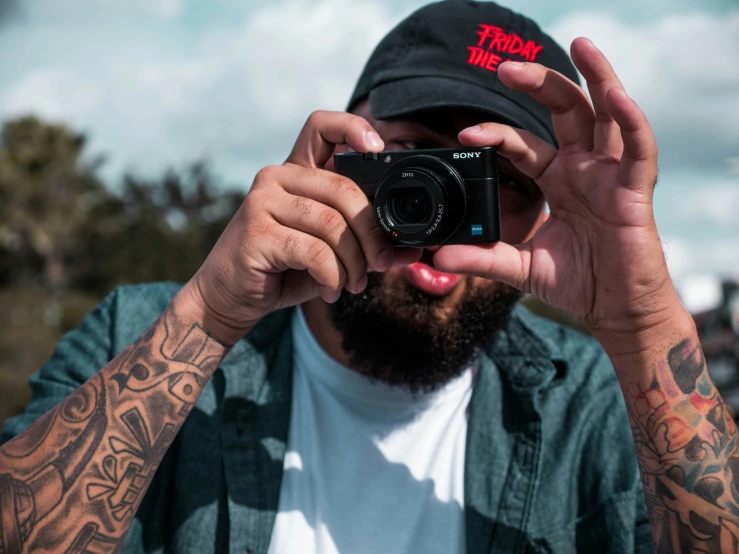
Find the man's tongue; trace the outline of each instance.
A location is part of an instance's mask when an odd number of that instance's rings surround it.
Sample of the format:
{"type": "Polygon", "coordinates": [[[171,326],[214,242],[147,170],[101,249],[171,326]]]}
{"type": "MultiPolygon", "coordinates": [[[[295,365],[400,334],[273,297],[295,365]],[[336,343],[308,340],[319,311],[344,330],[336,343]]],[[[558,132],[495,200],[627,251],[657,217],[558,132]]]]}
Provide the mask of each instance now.
{"type": "Polygon", "coordinates": [[[425,248],[420,261],[406,267],[406,276],[411,284],[417,288],[428,294],[436,296],[443,296],[449,294],[461,279],[462,275],[446,273],[436,270],[433,266],[433,252],[425,248]]]}

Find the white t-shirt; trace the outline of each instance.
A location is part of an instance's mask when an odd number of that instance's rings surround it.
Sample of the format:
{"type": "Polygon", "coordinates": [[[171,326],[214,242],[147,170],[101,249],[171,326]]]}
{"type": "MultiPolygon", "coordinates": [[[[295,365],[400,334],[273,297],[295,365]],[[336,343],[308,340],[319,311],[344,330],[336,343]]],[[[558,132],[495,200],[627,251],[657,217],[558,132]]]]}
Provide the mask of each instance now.
{"type": "Polygon", "coordinates": [[[296,309],[292,328],[294,343],[294,378],[290,428],[277,516],[268,554],[398,553],[461,554],[465,551],[464,472],[467,413],[475,372],[471,367],[438,391],[415,396],[403,389],[371,381],[364,376],[336,362],[323,351],[310,332],[301,309],[296,309]]]}

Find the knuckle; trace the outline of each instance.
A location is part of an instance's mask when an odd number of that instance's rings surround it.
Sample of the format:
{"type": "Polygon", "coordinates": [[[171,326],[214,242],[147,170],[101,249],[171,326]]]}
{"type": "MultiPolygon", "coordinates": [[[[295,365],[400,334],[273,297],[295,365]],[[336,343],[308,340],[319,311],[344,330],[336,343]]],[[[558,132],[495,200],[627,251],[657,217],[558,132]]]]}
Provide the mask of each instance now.
{"type": "Polygon", "coordinates": [[[314,240],[306,247],[305,254],[306,260],[309,265],[320,266],[327,265],[332,259],[330,248],[326,244],[319,240],[314,240]]]}
{"type": "Polygon", "coordinates": [[[258,171],[255,177],[253,186],[264,186],[264,184],[275,181],[279,172],[279,166],[265,166],[258,171]]]}
{"type": "Polygon", "coordinates": [[[328,112],[324,110],[316,110],[311,113],[308,117],[306,123],[306,127],[315,127],[320,126],[325,119],[328,112]]]}
{"type": "Polygon", "coordinates": [[[267,218],[263,217],[251,217],[245,221],[245,234],[247,239],[256,239],[260,237],[268,237],[275,234],[275,224],[267,218]]]}
{"type": "Polygon", "coordinates": [[[601,123],[610,123],[614,121],[614,120],[610,113],[606,111],[596,111],[595,114],[595,121],[601,123]]]}
{"type": "Polygon", "coordinates": [[[356,184],[352,180],[340,175],[336,175],[331,177],[329,184],[332,190],[343,196],[345,196],[353,198],[359,195],[364,196],[364,195],[356,184]]]}
{"type": "Polygon", "coordinates": [[[317,226],[321,229],[329,236],[336,236],[342,233],[346,227],[346,223],[342,215],[337,211],[330,208],[325,208],[319,215],[317,219],[317,226]]]}
{"type": "Polygon", "coordinates": [[[294,234],[290,233],[282,239],[282,250],[290,256],[294,255],[296,253],[300,250],[300,240],[298,236],[294,234]]]}
{"type": "Polygon", "coordinates": [[[300,215],[306,217],[310,216],[312,209],[312,201],[306,197],[300,196],[296,196],[292,202],[292,209],[300,215]]]}
{"type": "Polygon", "coordinates": [[[276,235],[275,225],[265,218],[252,218],[247,221],[242,237],[241,252],[250,256],[262,251],[271,243],[271,237],[276,235]]]}
{"type": "Polygon", "coordinates": [[[252,188],[249,192],[239,208],[242,215],[247,218],[246,220],[249,224],[249,219],[253,216],[250,214],[258,213],[261,206],[264,206],[265,195],[261,190],[252,188]]]}

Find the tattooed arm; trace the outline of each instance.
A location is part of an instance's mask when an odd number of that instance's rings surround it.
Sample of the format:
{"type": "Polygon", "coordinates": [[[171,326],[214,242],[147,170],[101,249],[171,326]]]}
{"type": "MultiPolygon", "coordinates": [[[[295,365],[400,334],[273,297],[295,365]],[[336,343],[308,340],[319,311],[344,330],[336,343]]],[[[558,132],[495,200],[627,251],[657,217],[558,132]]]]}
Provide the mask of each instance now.
{"type": "Polygon", "coordinates": [[[601,342],[609,353],[617,371],[626,402],[645,494],[656,552],[672,553],[705,552],[739,552],[739,433],[709,374],[692,319],[686,313],[677,315],[670,324],[649,330],[646,334],[625,338],[600,336],[601,342]],[[628,355],[614,353],[626,351],[626,342],[632,346],[628,355]]]}
{"type": "Polygon", "coordinates": [[[52,552],[113,552],[119,547],[156,468],[204,386],[228,349],[223,345],[235,343],[269,312],[317,298],[334,302],[346,288],[357,293],[365,288],[367,270],[386,271],[390,266],[416,262],[422,253],[418,248],[394,251],[376,220],[370,200],[355,183],[323,169],[333,153],[335,143],[347,143],[354,151],[380,152],[384,145],[365,118],[345,113],[316,111],[307,121],[285,165],[265,168],[258,173],[248,195],[202,266],[155,324],[138,340],[58,406],[17,437],[0,447],[0,554],[8,554],[41,549],[52,552]]]}
{"type": "Polygon", "coordinates": [[[200,315],[181,292],[155,323],[136,341],[77,390],[21,434],[0,447],[0,554],[35,551],[58,552],[114,552],[119,548],[156,469],[205,384],[227,351],[226,347],[207,334],[200,323],[200,315]]]}

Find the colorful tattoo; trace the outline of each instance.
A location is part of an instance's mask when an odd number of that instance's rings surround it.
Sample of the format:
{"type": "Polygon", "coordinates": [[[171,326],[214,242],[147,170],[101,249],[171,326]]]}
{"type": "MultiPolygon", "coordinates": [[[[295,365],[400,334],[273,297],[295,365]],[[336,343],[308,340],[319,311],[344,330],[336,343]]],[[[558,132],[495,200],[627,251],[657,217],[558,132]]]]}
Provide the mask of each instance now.
{"type": "Polygon", "coordinates": [[[666,360],[656,367],[650,383],[630,383],[625,394],[655,543],[655,552],[737,552],[739,545],[739,453],[737,447],[739,440],[735,424],[709,375],[701,347],[696,341],[684,340],[670,350],[666,360]]]}

